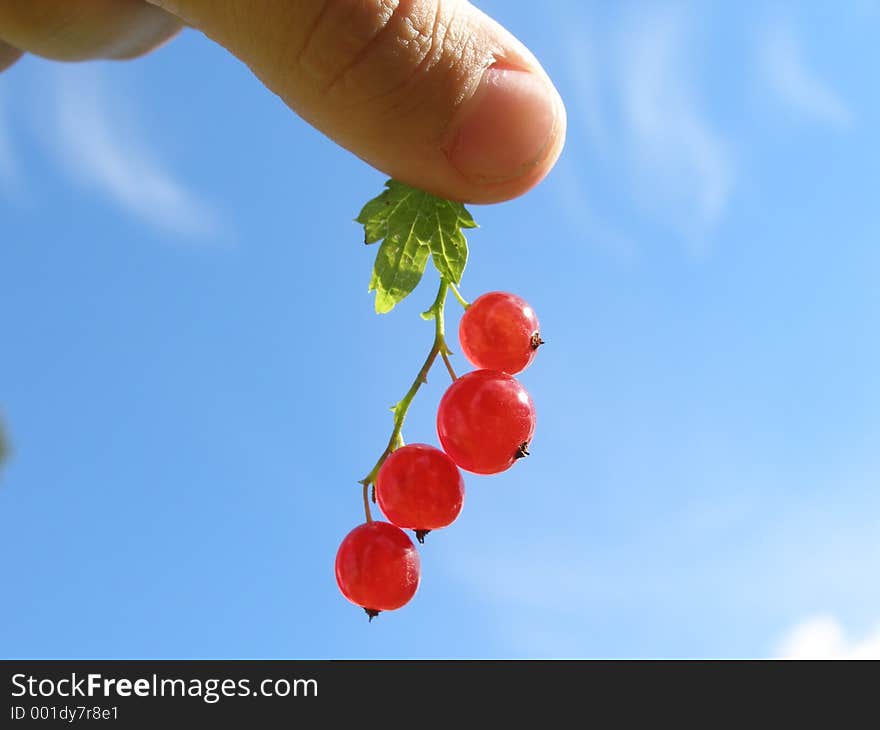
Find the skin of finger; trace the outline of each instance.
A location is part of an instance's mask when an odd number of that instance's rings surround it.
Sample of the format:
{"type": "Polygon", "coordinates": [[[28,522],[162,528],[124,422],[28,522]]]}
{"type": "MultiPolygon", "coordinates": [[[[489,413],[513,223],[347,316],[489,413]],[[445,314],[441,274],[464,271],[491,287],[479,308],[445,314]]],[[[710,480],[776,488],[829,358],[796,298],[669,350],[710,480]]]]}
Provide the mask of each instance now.
{"type": "Polygon", "coordinates": [[[520,195],[541,180],[558,156],[564,136],[564,122],[546,156],[516,179],[482,184],[464,178],[450,163],[444,149],[450,138],[458,110],[474,94],[485,70],[492,65],[528,70],[547,78],[536,59],[516,38],[465,0],[164,0],[152,0],[173,11],[238,56],[271,89],[308,122],[374,166],[392,176],[442,196],[477,203],[497,202],[520,195]]]}
{"type": "Polygon", "coordinates": [[[142,0],[1,0],[0,5],[0,38],[15,47],[47,58],[66,61],[77,61],[97,58],[120,59],[132,58],[148,53],[178,33],[182,25],[176,17],[142,0]]]}
{"type": "Polygon", "coordinates": [[[21,50],[0,41],[0,73],[16,63],[16,61],[24,54],[21,50]]]}

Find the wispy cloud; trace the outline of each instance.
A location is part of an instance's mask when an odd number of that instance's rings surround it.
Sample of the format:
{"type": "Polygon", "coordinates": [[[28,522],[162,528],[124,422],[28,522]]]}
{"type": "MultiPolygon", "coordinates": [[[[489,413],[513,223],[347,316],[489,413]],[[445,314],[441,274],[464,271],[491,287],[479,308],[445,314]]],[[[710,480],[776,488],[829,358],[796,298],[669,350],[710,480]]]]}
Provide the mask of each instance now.
{"type": "Polygon", "coordinates": [[[590,187],[586,183],[583,176],[568,159],[562,159],[557,164],[552,180],[557,194],[556,198],[569,222],[572,237],[580,236],[600,246],[619,260],[630,261],[637,256],[637,246],[633,241],[599,214],[593,203],[590,187]]]}
{"type": "MultiPolygon", "coordinates": [[[[607,495],[596,501],[602,511],[570,520],[542,507],[533,507],[522,524],[554,520],[552,533],[518,531],[517,543],[497,550],[484,544],[482,531],[459,528],[458,548],[445,556],[445,568],[485,605],[496,640],[511,653],[530,656],[792,656],[820,650],[840,656],[880,656],[880,626],[861,636],[848,636],[834,620],[808,620],[768,647],[765,632],[769,619],[802,614],[804,607],[877,605],[880,591],[873,577],[880,555],[876,539],[876,515],[880,509],[873,455],[867,463],[854,458],[844,469],[833,466],[812,473],[813,484],[792,473],[799,490],[796,502],[778,484],[787,477],[775,465],[753,466],[736,458],[726,465],[708,448],[700,455],[688,449],[686,466],[705,493],[687,496],[668,489],[667,502],[640,513],[627,498],[610,510],[607,495]]],[[[565,492],[559,492],[553,505],[565,500],[565,492]]]]}
{"type": "Polygon", "coordinates": [[[700,235],[720,221],[735,181],[729,146],[720,132],[713,127],[700,102],[690,71],[696,67],[688,53],[688,19],[679,11],[658,9],[633,16],[622,35],[619,51],[619,82],[623,120],[629,136],[630,155],[642,183],[642,189],[650,191],[652,201],[659,201],[664,209],[672,208],[676,223],[692,234],[700,235]]]}
{"type": "Polygon", "coordinates": [[[770,88],[787,107],[798,114],[841,129],[849,127],[853,120],[852,111],[842,97],[807,64],[801,42],[793,29],[785,24],[778,23],[766,30],[761,40],[760,55],[760,65],[762,76],[770,88]]]}
{"type": "Polygon", "coordinates": [[[828,615],[817,615],[802,622],[789,631],[778,644],[776,654],[779,658],[798,659],[880,659],[880,624],[859,640],[847,636],[843,627],[835,617],[828,615]]]}
{"type": "Polygon", "coordinates": [[[11,140],[6,105],[6,99],[2,88],[0,88],[0,189],[6,196],[15,195],[19,188],[19,167],[11,140]]]}
{"type": "Polygon", "coordinates": [[[594,20],[578,6],[563,8],[559,5],[549,4],[546,12],[556,19],[567,67],[573,71],[569,79],[572,89],[571,101],[576,109],[568,125],[578,125],[578,130],[586,133],[587,137],[599,151],[605,152],[609,145],[609,131],[603,109],[602,57],[603,53],[601,34],[596,32],[594,20]]]}
{"type": "MultiPolygon", "coordinates": [[[[585,14],[557,19],[573,73],[568,82],[571,88],[570,102],[578,109],[580,124],[570,124],[570,135],[581,134],[595,160],[594,175],[606,186],[621,187],[651,221],[671,230],[691,244],[700,247],[723,216],[736,180],[731,143],[711,121],[691,71],[699,66],[694,59],[695,44],[690,30],[693,18],[680,6],[640,6],[638,10],[614,16],[614,23],[585,14]]],[[[596,210],[596,218],[605,218],[604,211],[596,210]]]]}
{"type": "Polygon", "coordinates": [[[146,143],[141,133],[111,100],[104,88],[103,79],[96,67],[59,68],[55,93],[57,132],[53,142],[63,164],[75,182],[104,194],[124,209],[148,223],[181,235],[202,236],[214,234],[219,229],[217,213],[165,167],[146,143]]]}

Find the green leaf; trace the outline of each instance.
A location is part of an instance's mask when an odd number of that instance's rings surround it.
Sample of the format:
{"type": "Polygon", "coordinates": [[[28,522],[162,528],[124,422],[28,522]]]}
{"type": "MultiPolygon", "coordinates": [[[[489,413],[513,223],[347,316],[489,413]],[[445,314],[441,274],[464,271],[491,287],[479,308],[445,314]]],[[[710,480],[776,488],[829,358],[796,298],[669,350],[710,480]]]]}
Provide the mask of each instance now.
{"type": "Polygon", "coordinates": [[[384,191],[365,205],[356,220],[364,226],[366,245],[382,240],[374,265],[369,291],[376,291],[375,307],[378,313],[386,313],[411,293],[420,282],[429,254],[441,276],[454,284],[459,284],[467,262],[468,248],[462,229],[477,227],[472,217],[462,204],[437,197],[394,180],[388,180],[384,191]]]}
{"type": "Polygon", "coordinates": [[[448,281],[456,285],[460,283],[468,259],[468,244],[461,228],[475,228],[476,224],[470,214],[462,204],[435,198],[438,202],[435,212],[436,229],[429,242],[434,263],[441,275],[448,281]]]}
{"type": "Polygon", "coordinates": [[[377,254],[368,291],[376,291],[375,311],[380,314],[390,312],[393,307],[413,291],[420,281],[428,260],[429,250],[414,239],[410,238],[403,242],[389,235],[381,245],[377,254]]]}

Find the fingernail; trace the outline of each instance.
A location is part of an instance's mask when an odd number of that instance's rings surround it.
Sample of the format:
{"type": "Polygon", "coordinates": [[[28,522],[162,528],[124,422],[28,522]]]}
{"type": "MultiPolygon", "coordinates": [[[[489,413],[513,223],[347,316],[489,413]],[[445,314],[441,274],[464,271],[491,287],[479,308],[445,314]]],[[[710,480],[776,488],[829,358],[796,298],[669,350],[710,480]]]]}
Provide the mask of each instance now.
{"type": "Polygon", "coordinates": [[[542,161],[555,140],[558,111],[557,94],[548,81],[536,73],[496,67],[491,67],[485,71],[477,90],[460,112],[461,118],[447,153],[451,163],[466,177],[478,183],[498,183],[517,178],[542,161]]]}

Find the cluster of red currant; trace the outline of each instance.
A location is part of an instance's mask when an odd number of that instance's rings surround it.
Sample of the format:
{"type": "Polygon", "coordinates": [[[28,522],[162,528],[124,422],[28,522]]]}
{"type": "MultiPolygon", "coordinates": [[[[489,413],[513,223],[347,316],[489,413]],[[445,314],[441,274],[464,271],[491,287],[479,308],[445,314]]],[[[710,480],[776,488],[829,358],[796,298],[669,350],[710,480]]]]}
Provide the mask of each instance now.
{"type": "Polygon", "coordinates": [[[375,477],[374,496],[388,522],[369,520],[353,529],[343,540],[336,555],[335,570],[338,587],[348,600],[364,609],[371,619],[380,612],[400,608],[413,598],[420,582],[420,560],[415,546],[401,528],[413,529],[420,544],[428,532],[450,525],[460,514],[464,496],[464,481],[458,468],[477,474],[496,474],[509,468],[517,459],[527,455],[536,420],[534,406],[526,389],[512,376],[530,365],[541,343],[538,321],[531,307],[521,298],[507,292],[486,293],[467,306],[458,330],[462,352],[477,369],[454,380],[441,399],[437,415],[437,431],[443,451],[427,444],[409,444],[392,450],[381,463],[375,477]]]}

